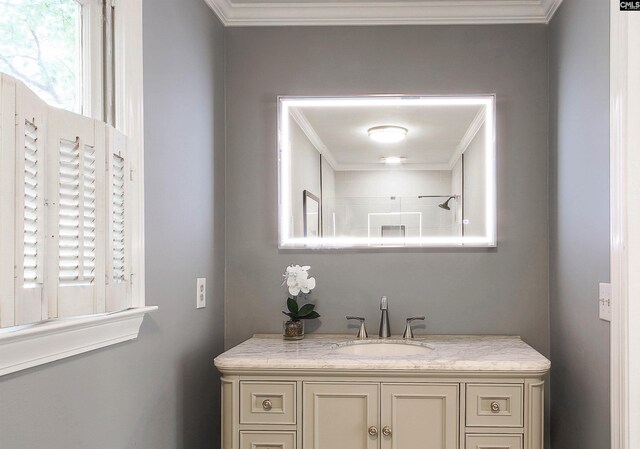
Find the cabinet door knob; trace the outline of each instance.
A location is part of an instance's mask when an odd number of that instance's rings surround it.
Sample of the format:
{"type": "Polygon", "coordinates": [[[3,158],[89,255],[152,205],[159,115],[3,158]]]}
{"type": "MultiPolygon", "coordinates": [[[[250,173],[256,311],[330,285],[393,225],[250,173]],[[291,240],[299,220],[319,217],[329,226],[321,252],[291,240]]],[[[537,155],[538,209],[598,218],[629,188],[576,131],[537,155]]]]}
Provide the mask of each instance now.
{"type": "Polygon", "coordinates": [[[490,405],[492,413],[493,412],[499,412],[500,410],[500,406],[498,402],[496,401],[492,401],[490,405]]]}
{"type": "Polygon", "coordinates": [[[384,426],[382,430],[382,434],[387,437],[391,436],[392,434],[391,428],[388,426],[384,426]]]}
{"type": "Polygon", "coordinates": [[[370,426],[368,430],[368,434],[373,437],[377,437],[378,433],[378,431],[377,427],[373,426],[370,426]]]}
{"type": "Polygon", "coordinates": [[[262,402],[262,406],[264,410],[268,411],[272,409],[272,402],[270,399],[266,399],[262,402]]]}

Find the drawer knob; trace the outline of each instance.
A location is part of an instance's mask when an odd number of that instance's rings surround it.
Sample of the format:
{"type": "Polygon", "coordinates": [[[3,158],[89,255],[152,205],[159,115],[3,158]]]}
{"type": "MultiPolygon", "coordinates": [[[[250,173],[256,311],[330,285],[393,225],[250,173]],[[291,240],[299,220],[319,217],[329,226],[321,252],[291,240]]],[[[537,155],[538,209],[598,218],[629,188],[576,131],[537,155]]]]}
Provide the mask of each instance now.
{"type": "Polygon", "coordinates": [[[264,410],[269,411],[272,409],[273,405],[272,406],[272,402],[270,399],[266,399],[262,402],[262,406],[264,410]]]}
{"type": "Polygon", "coordinates": [[[382,430],[382,434],[387,437],[391,436],[392,434],[391,428],[388,426],[384,426],[382,430]]]}
{"type": "Polygon", "coordinates": [[[373,426],[370,426],[368,430],[368,434],[373,437],[377,437],[378,433],[378,431],[377,427],[373,426]]]}
{"type": "Polygon", "coordinates": [[[500,410],[500,406],[498,402],[496,401],[492,401],[490,405],[492,413],[493,412],[499,412],[500,410]]]}

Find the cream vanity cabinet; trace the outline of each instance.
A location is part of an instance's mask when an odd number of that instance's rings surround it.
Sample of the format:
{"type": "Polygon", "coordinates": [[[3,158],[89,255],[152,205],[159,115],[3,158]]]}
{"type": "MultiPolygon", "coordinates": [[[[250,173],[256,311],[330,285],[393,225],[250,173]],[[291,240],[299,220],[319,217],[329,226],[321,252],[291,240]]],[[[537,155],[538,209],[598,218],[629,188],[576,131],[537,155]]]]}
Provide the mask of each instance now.
{"type": "Polygon", "coordinates": [[[303,400],[302,439],[304,448],[315,449],[353,448],[372,449],[380,448],[387,449],[402,447],[413,448],[423,447],[453,449],[457,447],[458,414],[457,410],[458,384],[414,384],[327,382],[303,382],[303,400]]]}
{"type": "MultiPolygon", "coordinates": [[[[328,354],[314,356],[315,342],[287,344],[272,340],[285,353],[269,354],[265,348],[251,348],[252,344],[260,346],[260,339],[269,336],[257,336],[243,343],[245,358],[239,356],[244,352],[233,349],[217,358],[215,363],[222,372],[222,449],[543,449],[544,376],[548,369],[548,361],[531,349],[512,341],[538,360],[539,365],[522,364],[527,370],[447,370],[439,365],[431,369],[414,358],[409,363],[413,369],[403,369],[403,360],[375,360],[359,358],[327,360],[328,354]],[[305,348],[311,352],[308,360],[303,356],[305,348]],[[289,356],[285,352],[294,349],[289,356]]],[[[431,365],[438,364],[432,356],[431,365]]]]}

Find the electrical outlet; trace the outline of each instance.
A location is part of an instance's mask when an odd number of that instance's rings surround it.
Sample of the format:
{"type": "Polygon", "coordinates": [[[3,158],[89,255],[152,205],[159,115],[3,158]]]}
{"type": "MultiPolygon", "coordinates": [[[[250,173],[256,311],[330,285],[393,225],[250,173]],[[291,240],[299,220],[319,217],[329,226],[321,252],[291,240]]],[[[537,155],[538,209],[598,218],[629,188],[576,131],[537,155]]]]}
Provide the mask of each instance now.
{"type": "Polygon", "coordinates": [[[197,291],[196,308],[198,309],[206,307],[206,278],[197,278],[197,291]]]}
{"type": "Polygon", "coordinates": [[[599,283],[599,315],[600,319],[611,322],[611,283],[599,283]]]}

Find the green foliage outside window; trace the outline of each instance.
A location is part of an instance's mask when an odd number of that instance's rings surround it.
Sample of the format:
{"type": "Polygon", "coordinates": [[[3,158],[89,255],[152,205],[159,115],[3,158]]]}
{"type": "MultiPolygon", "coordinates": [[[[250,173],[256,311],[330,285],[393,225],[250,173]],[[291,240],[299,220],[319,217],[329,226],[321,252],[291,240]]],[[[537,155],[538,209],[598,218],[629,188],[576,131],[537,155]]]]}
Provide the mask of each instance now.
{"type": "Polygon", "coordinates": [[[75,0],[0,0],[0,71],[20,79],[50,104],[81,113],[81,102],[80,89],[81,73],[80,22],[81,8],[75,0]]]}

